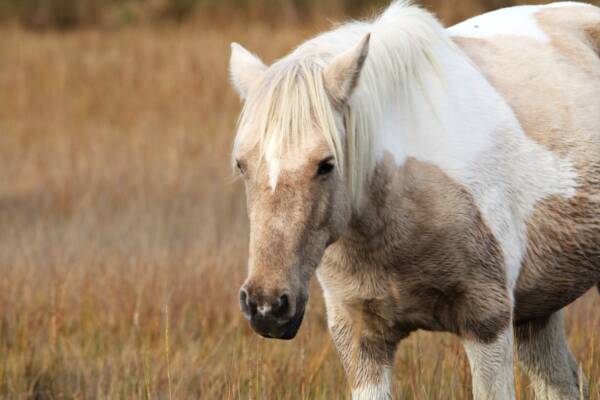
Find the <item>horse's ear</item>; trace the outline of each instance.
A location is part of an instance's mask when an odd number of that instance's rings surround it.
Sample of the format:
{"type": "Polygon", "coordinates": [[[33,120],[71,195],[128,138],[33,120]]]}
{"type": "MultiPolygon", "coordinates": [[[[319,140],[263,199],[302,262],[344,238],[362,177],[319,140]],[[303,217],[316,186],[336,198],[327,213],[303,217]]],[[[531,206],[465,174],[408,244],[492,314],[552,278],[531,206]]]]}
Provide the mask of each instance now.
{"type": "Polygon", "coordinates": [[[354,47],[335,57],[329,65],[324,70],[323,78],[326,91],[334,106],[340,107],[347,103],[358,82],[363,65],[368,53],[370,37],[370,32],[354,47]]]}
{"type": "Polygon", "coordinates": [[[262,75],[267,68],[263,62],[256,56],[237,43],[231,43],[230,72],[231,82],[242,99],[246,98],[249,89],[262,75]]]}

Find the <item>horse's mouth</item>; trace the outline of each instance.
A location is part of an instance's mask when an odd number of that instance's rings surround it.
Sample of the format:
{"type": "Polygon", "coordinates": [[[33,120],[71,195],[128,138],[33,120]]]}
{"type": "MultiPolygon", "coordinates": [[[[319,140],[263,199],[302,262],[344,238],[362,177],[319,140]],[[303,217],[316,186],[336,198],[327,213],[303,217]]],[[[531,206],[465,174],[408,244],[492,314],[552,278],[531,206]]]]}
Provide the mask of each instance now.
{"type": "Polygon", "coordinates": [[[305,309],[303,308],[287,322],[281,325],[271,326],[267,327],[263,324],[257,323],[251,320],[251,325],[254,330],[263,337],[272,339],[289,340],[293,339],[296,335],[302,323],[305,309]]]}

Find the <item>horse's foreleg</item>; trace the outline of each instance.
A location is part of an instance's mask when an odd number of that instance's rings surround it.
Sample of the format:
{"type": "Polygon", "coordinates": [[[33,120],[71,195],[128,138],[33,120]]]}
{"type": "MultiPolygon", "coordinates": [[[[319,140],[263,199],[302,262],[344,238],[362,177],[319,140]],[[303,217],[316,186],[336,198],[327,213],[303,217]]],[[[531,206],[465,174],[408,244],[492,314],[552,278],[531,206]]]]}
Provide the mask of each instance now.
{"type": "Polygon", "coordinates": [[[473,396],[475,400],[511,400],[515,398],[514,383],[513,360],[513,333],[512,324],[494,340],[488,343],[476,340],[466,339],[463,342],[468,358],[471,370],[473,386],[473,396]]]}
{"type": "Polygon", "coordinates": [[[361,321],[353,320],[349,313],[337,313],[328,306],[328,317],[331,333],[352,389],[352,400],[386,400],[391,399],[391,380],[393,360],[396,346],[396,341],[391,340],[379,332],[370,331],[361,321]]]}
{"type": "Polygon", "coordinates": [[[562,311],[558,311],[543,321],[535,321],[523,324],[516,328],[516,335],[519,360],[530,377],[536,396],[537,400],[587,399],[589,394],[585,377],[579,375],[577,363],[571,353],[565,340],[562,311]]]}

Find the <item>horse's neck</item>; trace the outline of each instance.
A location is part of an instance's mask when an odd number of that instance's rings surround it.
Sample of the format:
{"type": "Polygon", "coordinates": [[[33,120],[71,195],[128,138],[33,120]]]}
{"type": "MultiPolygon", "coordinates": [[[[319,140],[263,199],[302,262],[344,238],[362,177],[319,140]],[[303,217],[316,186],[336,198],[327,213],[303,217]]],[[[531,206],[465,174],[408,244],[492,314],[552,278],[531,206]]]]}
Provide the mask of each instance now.
{"type": "MultiPolygon", "coordinates": [[[[399,171],[385,175],[387,180],[377,186],[391,188],[396,194],[377,199],[372,197],[356,220],[361,220],[370,215],[374,215],[387,232],[403,232],[394,239],[398,243],[405,241],[415,246],[419,243],[420,232],[427,231],[429,236],[438,234],[441,241],[452,235],[461,235],[452,226],[463,226],[462,231],[472,229],[478,221],[454,221],[462,215],[479,215],[501,246],[507,267],[509,282],[511,286],[516,279],[527,244],[527,221],[539,200],[552,195],[571,197],[575,193],[577,173],[569,160],[561,158],[527,136],[523,130],[513,111],[501,95],[469,61],[464,55],[445,52],[439,58],[445,80],[442,86],[433,77],[424,83],[424,92],[428,94],[434,106],[429,108],[424,97],[418,98],[412,109],[418,116],[416,123],[411,123],[399,101],[392,105],[384,121],[374,133],[377,165],[394,164],[385,168],[399,171]],[[454,201],[445,200],[449,195],[454,201]],[[443,224],[436,225],[436,219],[443,224]]],[[[372,221],[369,225],[354,224],[358,226],[376,226],[372,221]]]]}
{"type": "Polygon", "coordinates": [[[483,76],[461,52],[450,50],[440,50],[439,59],[440,77],[433,75],[424,81],[422,91],[412,99],[412,104],[404,104],[400,95],[390,101],[382,122],[373,134],[376,168],[368,185],[366,200],[361,210],[354,215],[347,238],[349,243],[369,243],[370,248],[377,248],[379,240],[403,242],[414,245],[423,230],[436,231],[434,217],[451,219],[457,208],[467,208],[473,206],[473,198],[461,198],[461,191],[471,192],[472,187],[488,179],[478,169],[482,158],[494,151],[503,140],[502,136],[518,130],[518,124],[510,108],[483,76]],[[387,238],[388,233],[393,234],[393,239],[387,238]]]}

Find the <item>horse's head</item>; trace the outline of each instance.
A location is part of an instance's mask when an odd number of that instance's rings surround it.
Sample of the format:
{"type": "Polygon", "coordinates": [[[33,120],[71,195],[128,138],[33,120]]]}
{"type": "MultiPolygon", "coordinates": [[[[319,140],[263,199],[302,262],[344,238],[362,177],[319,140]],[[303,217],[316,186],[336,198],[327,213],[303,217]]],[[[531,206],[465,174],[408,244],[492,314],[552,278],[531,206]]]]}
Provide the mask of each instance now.
{"type": "Polygon", "coordinates": [[[358,79],[368,48],[368,36],[356,46],[334,58],[326,65],[316,62],[305,62],[285,59],[267,67],[256,57],[238,45],[232,45],[231,74],[234,85],[242,98],[246,100],[239,124],[233,152],[234,165],[244,177],[248,212],[250,221],[249,276],[240,291],[241,309],[255,331],[268,338],[292,339],[299,329],[308,297],[309,282],[322,257],[327,246],[337,240],[347,225],[350,215],[350,203],[347,174],[343,165],[346,150],[343,117],[344,110],[358,79]]]}

